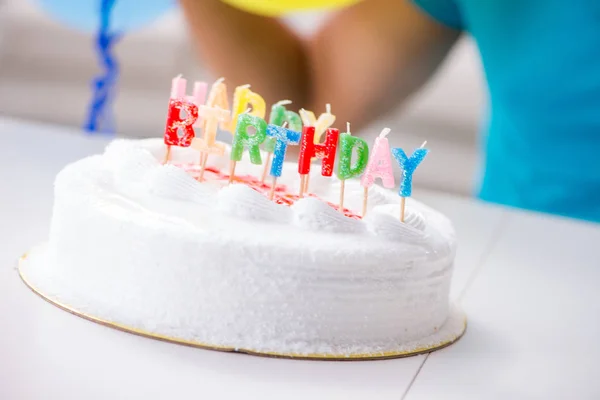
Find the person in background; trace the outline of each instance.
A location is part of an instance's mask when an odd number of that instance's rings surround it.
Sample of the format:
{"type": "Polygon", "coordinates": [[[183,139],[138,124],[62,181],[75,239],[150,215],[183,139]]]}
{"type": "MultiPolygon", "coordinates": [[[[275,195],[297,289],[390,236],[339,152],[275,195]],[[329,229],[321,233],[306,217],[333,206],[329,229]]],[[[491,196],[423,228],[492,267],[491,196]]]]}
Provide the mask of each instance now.
{"type": "Polygon", "coordinates": [[[218,0],[180,0],[202,57],[212,70],[236,85],[248,82],[271,103],[288,97],[298,106],[316,110],[326,103],[334,104],[339,121],[351,120],[355,129],[397,106],[426,82],[463,32],[472,35],[480,51],[490,96],[489,109],[484,131],[484,171],[479,193],[480,199],[512,206],[600,222],[600,0],[364,0],[339,11],[309,40],[303,40],[276,19],[248,13],[218,0]]]}

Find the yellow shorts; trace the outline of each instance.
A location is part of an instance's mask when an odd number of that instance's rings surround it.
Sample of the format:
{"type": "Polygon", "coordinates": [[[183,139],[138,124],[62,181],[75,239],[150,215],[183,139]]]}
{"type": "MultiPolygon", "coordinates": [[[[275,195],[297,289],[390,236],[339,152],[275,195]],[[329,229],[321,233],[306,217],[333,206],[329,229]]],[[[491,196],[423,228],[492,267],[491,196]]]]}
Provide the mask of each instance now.
{"type": "Polygon", "coordinates": [[[356,3],[361,0],[223,0],[224,2],[253,13],[271,16],[277,16],[290,13],[296,11],[316,9],[336,9],[356,3]]]}

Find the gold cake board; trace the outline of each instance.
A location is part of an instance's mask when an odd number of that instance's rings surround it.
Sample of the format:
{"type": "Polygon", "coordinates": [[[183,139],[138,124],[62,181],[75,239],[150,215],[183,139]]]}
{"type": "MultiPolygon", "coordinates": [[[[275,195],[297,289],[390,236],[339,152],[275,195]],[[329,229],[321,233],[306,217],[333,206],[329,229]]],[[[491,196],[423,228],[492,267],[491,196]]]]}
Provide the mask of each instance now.
{"type": "Polygon", "coordinates": [[[408,357],[427,353],[442,349],[458,341],[464,334],[467,324],[466,317],[461,313],[463,324],[462,330],[457,334],[429,347],[419,347],[409,351],[388,352],[345,355],[327,354],[307,354],[285,353],[254,351],[254,350],[215,345],[168,336],[150,332],[101,318],[79,311],[73,307],[55,300],[34,285],[25,275],[23,267],[29,253],[25,253],[19,260],[18,267],[19,276],[28,288],[43,299],[57,307],[74,315],[110,328],[144,337],[202,349],[216,351],[240,353],[264,357],[306,360],[339,361],[354,361],[381,360],[408,357]]]}

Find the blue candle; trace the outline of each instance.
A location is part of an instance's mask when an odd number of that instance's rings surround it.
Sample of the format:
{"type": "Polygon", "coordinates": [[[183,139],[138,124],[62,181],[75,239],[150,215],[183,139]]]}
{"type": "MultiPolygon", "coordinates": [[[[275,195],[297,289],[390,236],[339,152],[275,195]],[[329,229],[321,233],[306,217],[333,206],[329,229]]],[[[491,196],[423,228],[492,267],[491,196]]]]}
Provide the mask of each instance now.
{"type": "Polygon", "coordinates": [[[402,197],[410,197],[412,192],[412,177],[414,172],[418,166],[423,160],[428,153],[428,149],[424,148],[425,143],[420,148],[416,149],[409,158],[401,148],[393,148],[391,151],[394,157],[402,169],[402,180],[400,185],[399,194],[402,197]]]}
{"type": "Polygon", "coordinates": [[[282,173],[282,169],[288,144],[295,145],[299,144],[301,137],[301,133],[299,132],[272,124],[268,124],[266,132],[267,136],[275,139],[274,156],[270,171],[270,175],[275,178],[280,177],[282,173]]]}
{"type": "MultiPolygon", "coordinates": [[[[302,121],[299,115],[295,112],[286,110],[285,105],[291,104],[291,101],[287,100],[283,100],[273,105],[271,111],[269,123],[278,126],[283,126],[286,122],[290,130],[299,132],[302,131],[302,121]]],[[[264,149],[269,153],[273,153],[274,151],[276,140],[273,138],[268,138],[264,143],[264,149]]]]}

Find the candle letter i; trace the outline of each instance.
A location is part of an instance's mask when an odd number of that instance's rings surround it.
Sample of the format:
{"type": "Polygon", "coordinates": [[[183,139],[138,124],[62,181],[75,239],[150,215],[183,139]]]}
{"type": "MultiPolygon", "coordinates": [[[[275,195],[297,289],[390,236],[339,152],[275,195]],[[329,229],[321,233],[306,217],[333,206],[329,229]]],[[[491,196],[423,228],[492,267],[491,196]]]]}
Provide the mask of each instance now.
{"type": "Polygon", "coordinates": [[[269,138],[275,141],[273,161],[271,167],[270,174],[273,178],[272,186],[270,192],[269,199],[273,199],[277,178],[281,176],[284,161],[287,148],[288,145],[297,145],[300,141],[301,136],[300,132],[282,127],[273,124],[269,124],[266,133],[269,138]]]}
{"type": "Polygon", "coordinates": [[[385,128],[375,140],[373,148],[364,174],[361,180],[361,184],[364,188],[364,192],[362,216],[364,217],[367,211],[368,193],[369,189],[374,183],[376,178],[381,178],[384,187],[389,188],[393,188],[395,184],[390,153],[389,143],[387,136],[391,130],[389,128],[385,128]]]}
{"type": "MultiPolygon", "coordinates": [[[[286,110],[285,106],[293,103],[289,100],[282,100],[272,106],[270,116],[269,124],[275,125],[280,127],[287,123],[289,130],[296,132],[302,132],[302,118],[295,112],[286,110]]],[[[272,155],[275,150],[277,141],[276,137],[268,137],[264,143],[264,149],[267,153],[267,160],[265,163],[261,181],[264,183],[269,167],[272,155]]],[[[266,136],[270,136],[268,132],[266,136]]]]}
{"type": "Polygon", "coordinates": [[[241,161],[244,150],[246,147],[249,152],[251,163],[260,165],[262,162],[260,151],[260,145],[266,138],[267,123],[261,118],[245,113],[239,115],[236,129],[231,148],[231,167],[229,183],[233,181],[237,161],[241,161]],[[252,126],[255,130],[254,136],[249,135],[248,130],[252,126]]]}
{"type": "Polygon", "coordinates": [[[338,166],[338,177],[340,180],[340,195],[339,210],[343,212],[344,206],[344,198],[345,180],[351,178],[358,176],[365,170],[368,161],[369,149],[367,143],[363,139],[351,136],[350,125],[351,124],[347,123],[347,132],[341,134],[339,139],[340,155],[338,166]],[[352,166],[352,158],[354,151],[356,149],[357,158],[355,164],[352,166]]]}
{"type": "Polygon", "coordinates": [[[409,158],[401,148],[393,148],[392,153],[402,169],[402,179],[400,187],[399,194],[401,196],[400,219],[404,223],[405,209],[405,201],[406,197],[410,197],[412,192],[412,177],[414,172],[418,166],[423,160],[428,153],[428,149],[424,148],[427,142],[425,141],[420,148],[416,149],[409,158]]]}

